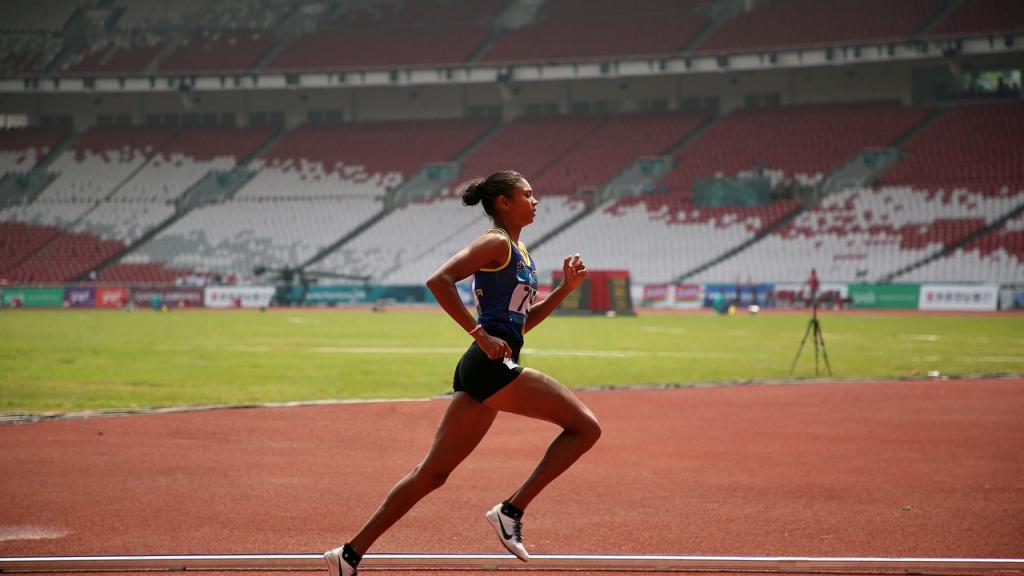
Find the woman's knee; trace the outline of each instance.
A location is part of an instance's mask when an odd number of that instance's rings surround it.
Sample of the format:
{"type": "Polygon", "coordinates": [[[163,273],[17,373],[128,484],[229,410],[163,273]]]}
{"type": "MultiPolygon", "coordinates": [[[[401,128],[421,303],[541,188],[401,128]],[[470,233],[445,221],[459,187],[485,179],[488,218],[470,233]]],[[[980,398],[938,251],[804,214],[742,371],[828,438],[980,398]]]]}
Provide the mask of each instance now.
{"type": "Polygon", "coordinates": [[[415,483],[428,490],[436,490],[445,484],[451,473],[451,470],[444,470],[420,464],[413,471],[412,475],[415,483]]]}
{"type": "Polygon", "coordinates": [[[602,429],[600,423],[593,414],[588,411],[570,431],[578,435],[586,441],[590,445],[596,443],[602,434],[602,429]]]}

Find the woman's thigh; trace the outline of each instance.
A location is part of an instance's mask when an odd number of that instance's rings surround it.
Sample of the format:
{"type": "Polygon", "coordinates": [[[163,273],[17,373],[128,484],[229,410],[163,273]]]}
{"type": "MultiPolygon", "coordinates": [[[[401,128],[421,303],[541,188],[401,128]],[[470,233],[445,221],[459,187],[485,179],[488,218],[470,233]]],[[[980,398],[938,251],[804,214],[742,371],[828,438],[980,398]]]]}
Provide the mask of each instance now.
{"type": "Polygon", "coordinates": [[[497,414],[496,410],[477,401],[464,392],[455,392],[443,416],[431,446],[421,466],[436,471],[451,472],[474,450],[491,426],[497,414]]]}
{"type": "Polygon", "coordinates": [[[527,367],[514,381],[497,392],[485,401],[486,405],[496,410],[513,413],[554,423],[564,428],[576,429],[597,427],[597,419],[589,408],[578,398],[574,392],[548,375],[527,367]]]}

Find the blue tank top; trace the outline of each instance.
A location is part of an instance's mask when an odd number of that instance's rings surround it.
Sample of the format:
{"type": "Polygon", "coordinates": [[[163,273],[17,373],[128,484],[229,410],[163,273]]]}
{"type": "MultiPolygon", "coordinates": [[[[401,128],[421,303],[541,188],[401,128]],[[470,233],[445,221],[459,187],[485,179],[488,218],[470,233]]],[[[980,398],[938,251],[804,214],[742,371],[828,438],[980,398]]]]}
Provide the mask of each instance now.
{"type": "Polygon", "coordinates": [[[535,265],[523,245],[514,243],[505,231],[499,228],[493,228],[488,233],[500,233],[508,243],[509,249],[505,262],[497,268],[482,268],[474,274],[473,291],[477,303],[478,323],[489,333],[505,339],[512,345],[521,346],[523,341],[523,332],[529,311],[537,295],[538,281],[535,265]]]}

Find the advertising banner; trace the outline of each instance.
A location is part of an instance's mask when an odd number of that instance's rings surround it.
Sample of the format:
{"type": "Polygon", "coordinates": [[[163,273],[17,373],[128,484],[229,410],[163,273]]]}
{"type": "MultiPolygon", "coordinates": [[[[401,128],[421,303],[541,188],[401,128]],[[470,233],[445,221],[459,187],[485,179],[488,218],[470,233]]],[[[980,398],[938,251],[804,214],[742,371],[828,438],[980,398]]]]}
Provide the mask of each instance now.
{"type": "Polygon", "coordinates": [[[268,307],[275,293],[275,288],[271,286],[220,286],[216,287],[207,287],[203,292],[203,303],[210,308],[261,308],[268,307]]]}
{"type": "Polygon", "coordinates": [[[122,287],[105,288],[101,287],[96,290],[95,301],[95,306],[99,308],[119,308],[125,305],[130,300],[130,292],[128,288],[122,287]]]}
{"type": "Polygon", "coordinates": [[[670,293],[668,284],[643,284],[642,301],[644,306],[661,307],[665,307],[669,305],[670,301],[669,297],[670,293]]]}
{"type": "Polygon", "coordinates": [[[58,308],[63,306],[65,293],[64,287],[4,287],[3,292],[3,306],[8,307],[23,307],[30,308],[51,307],[58,308]]]}
{"type": "Polygon", "coordinates": [[[734,304],[740,307],[744,307],[756,304],[765,308],[770,302],[775,289],[775,284],[706,284],[704,288],[704,306],[712,307],[718,293],[728,303],[734,304]]]}
{"type": "Polygon", "coordinates": [[[695,309],[702,307],[703,303],[703,286],[698,284],[681,284],[675,286],[674,295],[674,305],[676,308],[695,309]]]}
{"type": "Polygon", "coordinates": [[[93,287],[66,287],[64,299],[72,308],[91,308],[95,306],[96,298],[96,289],[93,287]]]}
{"type": "Polygon", "coordinates": [[[921,286],[920,297],[920,310],[978,311],[993,311],[997,309],[998,299],[998,285],[935,285],[927,284],[921,286]]]}
{"type": "Polygon", "coordinates": [[[310,286],[306,292],[303,303],[309,305],[363,304],[369,301],[370,294],[368,289],[361,285],[338,285],[334,286],[310,286]]]}
{"type": "Polygon", "coordinates": [[[203,288],[193,287],[133,287],[131,291],[131,301],[137,307],[152,307],[154,303],[154,296],[158,297],[158,304],[166,304],[169,308],[200,307],[204,306],[203,288]]]}
{"type": "Polygon", "coordinates": [[[849,295],[855,308],[904,309],[914,309],[918,308],[920,293],[920,284],[850,284],[848,287],[849,295]]]}

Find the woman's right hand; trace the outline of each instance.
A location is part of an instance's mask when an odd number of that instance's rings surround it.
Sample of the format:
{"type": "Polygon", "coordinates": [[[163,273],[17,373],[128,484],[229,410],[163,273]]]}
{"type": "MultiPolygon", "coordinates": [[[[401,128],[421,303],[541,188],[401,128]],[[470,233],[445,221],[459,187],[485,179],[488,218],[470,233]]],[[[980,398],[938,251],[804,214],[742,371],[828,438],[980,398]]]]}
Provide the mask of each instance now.
{"type": "Polygon", "coordinates": [[[492,360],[499,360],[512,357],[512,350],[507,342],[494,336],[490,335],[480,326],[473,335],[478,345],[485,354],[492,360]]]}

